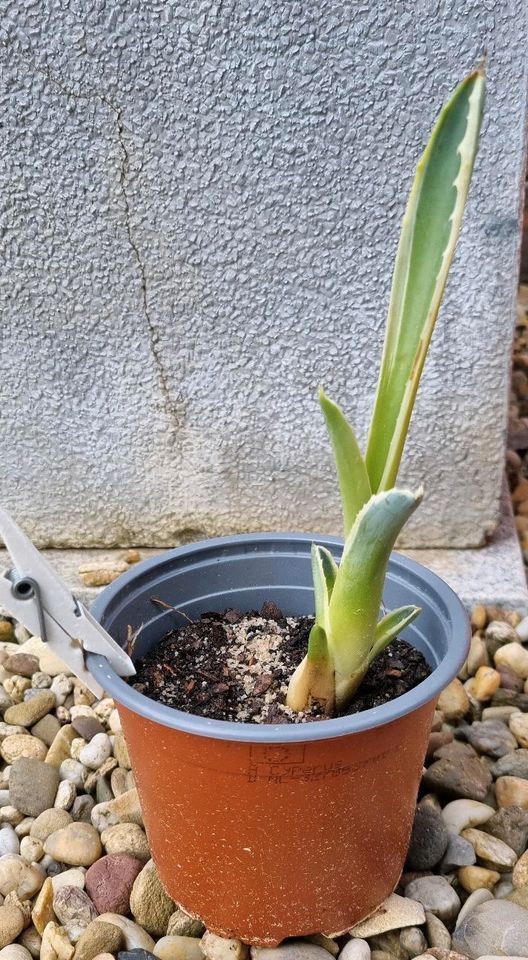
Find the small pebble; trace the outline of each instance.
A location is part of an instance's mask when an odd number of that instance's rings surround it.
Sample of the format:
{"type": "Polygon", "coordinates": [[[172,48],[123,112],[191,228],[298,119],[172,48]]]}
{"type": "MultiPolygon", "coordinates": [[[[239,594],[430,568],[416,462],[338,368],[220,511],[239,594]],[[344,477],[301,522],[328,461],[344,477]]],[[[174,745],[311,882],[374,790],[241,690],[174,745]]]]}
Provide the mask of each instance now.
{"type": "Polygon", "coordinates": [[[68,780],[64,780],[59,783],[54,802],[54,807],[58,809],[70,810],[77,796],[77,790],[75,784],[68,780]]]}
{"type": "Polygon", "coordinates": [[[415,814],[406,864],[408,869],[413,870],[431,869],[441,860],[447,848],[449,836],[446,825],[441,813],[428,803],[417,807],[415,814]]]}
{"type": "Polygon", "coordinates": [[[444,921],[453,919],[461,908],[460,899],[453,888],[446,879],[440,876],[433,875],[420,878],[413,881],[405,886],[405,896],[421,903],[426,911],[434,914],[444,921]]]}
{"type": "MultiPolygon", "coordinates": [[[[165,936],[158,940],[154,948],[154,956],[163,960],[202,960],[205,956],[198,939],[179,936],[165,936]]],[[[248,947],[242,955],[234,949],[229,953],[232,944],[240,941],[226,940],[224,950],[217,953],[227,959],[231,954],[235,960],[239,957],[248,958],[248,947]]],[[[306,942],[307,952],[307,960],[311,960],[311,945],[306,942]]],[[[313,948],[323,954],[322,948],[313,948]]]]}
{"type": "Polygon", "coordinates": [[[11,825],[5,825],[0,828],[0,858],[7,854],[19,854],[20,842],[15,831],[11,825]]]}
{"type": "Polygon", "coordinates": [[[403,897],[393,894],[388,897],[372,915],[354,927],[350,932],[352,936],[361,938],[370,937],[390,930],[399,929],[408,926],[419,926],[425,923],[425,913],[422,903],[407,896],[403,897]]]}
{"type": "Polygon", "coordinates": [[[453,935],[453,948],[473,958],[491,955],[522,956],[528,944],[528,911],[516,904],[502,899],[492,899],[477,906],[471,913],[458,923],[453,935]]]}
{"type": "Polygon", "coordinates": [[[498,621],[492,621],[487,627],[485,633],[486,639],[495,641],[496,643],[503,644],[514,642],[519,642],[519,636],[515,629],[506,622],[496,620],[498,621]]]}
{"type": "Polygon", "coordinates": [[[500,875],[497,871],[479,866],[473,865],[462,867],[458,870],[458,880],[463,889],[470,893],[482,889],[491,890],[500,881],[500,875]]]}
{"type": "Polygon", "coordinates": [[[427,941],[422,931],[417,927],[409,927],[402,930],[399,938],[401,946],[409,958],[414,958],[424,953],[428,945],[427,941]]]}
{"type": "Polygon", "coordinates": [[[200,921],[190,916],[181,908],[177,908],[170,917],[167,926],[167,935],[194,937],[201,937],[205,931],[205,925],[200,921]]]}
{"type": "Polygon", "coordinates": [[[90,866],[102,855],[102,847],[97,830],[90,824],[79,822],[73,822],[49,835],[45,841],[44,849],[46,854],[52,856],[55,860],[75,866],[90,866]]]}
{"type": "Polygon", "coordinates": [[[55,697],[51,690],[43,690],[37,692],[36,696],[29,700],[20,703],[16,703],[5,711],[4,718],[5,722],[12,724],[19,724],[24,727],[29,727],[35,724],[40,720],[51,710],[55,707],[55,697]]]}
{"type": "Polygon", "coordinates": [[[13,763],[9,782],[9,795],[11,803],[22,813],[29,816],[36,817],[53,805],[59,782],[59,775],[56,769],[41,760],[21,757],[13,763]]]}
{"type": "Polygon", "coordinates": [[[90,898],[85,891],[74,885],[65,885],[54,891],[53,898],[53,910],[57,918],[64,927],[71,942],[76,943],[93,920],[97,917],[98,911],[90,898]]]}
{"type": "Polygon", "coordinates": [[[528,841],[528,811],[516,806],[510,806],[499,809],[485,825],[485,830],[506,843],[518,855],[522,854],[526,848],[528,841]]]}
{"type": "MultiPolygon", "coordinates": [[[[354,938],[346,942],[339,954],[339,960],[371,960],[371,952],[369,944],[366,940],[359,938],[354,938]]],[[[253,958],[253,948],[250,952],[253,958]]]]}
{"type": "Polygon", "coordinates": [[[483,865],[499,872],[510,872],[517,861],[518,857],[514,850],[502,840],[483,831],[473,828],[468,828],[462,832],[461,836],[473,845],[478,858],[482,861],[483,865]]]}
{"type": "Polygon", "coordinates": [[[65,827],[71,823],[72,819],[69,813],[60,809],[51,808],[46,810],[36,818],[31,825],[30,830],[30,835],[35,838],[44,841],[53,833],[65,827]]]}
{"type": "Polygon", "coordinates": [[[39,891],[43,884],[45,877],[43,873],[38,867],[27,863],[22,856],[15,854],[5,854],[0,861],[0,892],[4,897],[14,891],[20,900],[30,899],[39,891]]]}
{"type": "Polygon", "coordinates": [[[40,760],[45,760],[48,748],[45,743],[38,738],[28,734],[17,734],[4,738],[0,744],[0,754],[7,763],[12,764],[18,759],[25,757],[40,760]]]}
{"type": "Polygon", "coordinates": [[[105,953],[116,954],[124,944],[123,932],[114,923],[104,922],[101,917],[90,923],[77,942],[75,953],[75,960],[93,960],[98,954],[105,953]]]}
{"type": "Polygon", "coordinates": [[[83,765],[80,761],[71,758],[67,758],[60,763],[59,771],[61,780],[67,780],[74,784],[76,788],[81,789],[84,785],[85,769],[83,765]]]}
{"type": "Polygon", "coordinates": [[[428,942],[433,947],[450,950],[451,946],[451,936],[445,924],[437,917],[428,911],[426,913],[426,930],[428,942]]]}
{"type": "Polygon", "coordinates": [[[169,920],[175,909],[175,904],[167,894],[159,878],[154,862],[150,859],[142,868],[134,881],[130,897],[130,910],[136,921],[153,936],[162,936],[166,931],[169,920]]]}
{"type": "MultiPolygon", "coordinates": [[[[86,889],[99,913],[113,913],[125,915],[130,912],[130,897],[135,879],[143,868],[143,862],[125,853],[118,853],[101,857],[87,871],[85,881],[86,889]]],[[[165,932],[167,924],[165,922],[163,932],[165,932]]]]}
{"type": "Polygon", "coordinates": [[[507,776],[501,776],[496,780],[495,787],[496,798],[499,807],[518,806],[528,810],[528,781],[517,777],[507,776]]]}
{"type": "Polygon", "coordinates": [[[511,716],[509,722],[509,726],[512,733],[516,740],[519,747],[524,748],[528,747],[528,714],[518,713],[511,716]]]}
{"type": "Polygon", "coordinates": [[[23,913],[16,907],[4,904],[0,906],[0,949],[6,947],[14,941],[23,930],[25,923],[25,919],[23,913]]]}
{"type": "Polygon", "coordinates": [[[442,811],[442,815],[447,827],[448,831],[452,833],[460,834],[463,829],[470,827],[476,827],[485,823],[492,817],[495,812],[494,808],[486,804],[477,801],[466,799],[462,799],[452,801],[446,804],[442,811]]]}
{"type": "Polygon", "coordinates": [[[44,852],[43,843],[39,840],[33,838],[29,836],[24,836],[20,843],[20,855],[29,863],[37,862],[42,859],[44,852]]]}
{"type": "MultiPolygon", "coordinates": [[[[189,938],[191,950],[193,941],[196,946],[200,946],[208,960],[246,960],[249,953],[249,948],[239,940],[220,937],[213,933],[206,931],[199,944],[189,938]]],[[[294,940],[289,945],[292,949],[282,960],[301,960],[299,953],[299,948],[302,943],[304,960],[329,960],[323,948],[301,941],[294,940]]],[[[275,951],[275,957],[270,957],[267,950],[267,960],[281,960],[277,955],[277,951],[281,951],[280,945],[275,951]]],[[[165,956],[162,960],[178,960],[175,956],[165,956]]],[[[201,960],[198,956],[189,956],[189,960],[201,960]]],[[[263,953],[259,950],[259,957],[264,960],[263,953]]],[[[156,955],[161,956],[158,952],[156,955]]]]}
{"type": "Polygon", "coordinates": [[[482,665],[477,670],[475,675],[471,680],[473,696],[479,701],[489,701],[500,686],[501,678],[498,671],[488,666],[482,665]]]}
{"type": "Polygon", "coordinates": [[[116,925],[122,933],[125,947],[128,950],[140,948],[152,951],[154,947],[154,941],[151,936],[136,923],[128,918],[112,913],[104,913],[97,920],[116,925]]]}
{"type": "Polygon", "coordinates": [[[517,742],[505,723],[498,720],[487,720],[463,727],[463,732],[469,742],[478,752],[494,758],[498,758],[510,752],[516,748],[517,742]]]}
{"type": "Polygon", "coordinates": [[[461,719],[468,713],[470,705],[468,697],[463,685],[456,677],[440,695],[438,702],[437,709],[441,711],[448,722],[456,721],[461,719]]]}

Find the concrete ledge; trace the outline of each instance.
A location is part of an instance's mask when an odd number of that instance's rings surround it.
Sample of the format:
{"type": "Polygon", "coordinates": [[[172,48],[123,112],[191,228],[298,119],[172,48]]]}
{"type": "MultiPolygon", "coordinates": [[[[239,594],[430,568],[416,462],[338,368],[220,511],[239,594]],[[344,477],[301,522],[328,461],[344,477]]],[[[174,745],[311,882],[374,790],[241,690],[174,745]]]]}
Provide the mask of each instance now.
{"type": "MultiPolygon", "coordinates": [[[[421,549],[400,551],[427,566],[448,582],[459,595],[468,608],[477,603],[490,604],[528,614],[528,592],[524,567],[520,548],[514,525],[509,495],[503,499],[502,519],[496,534],[487,546],[477,549],[421,549]]],[[[89,588],[84,585],[78,572],[80,565],[93,562],[105,563],[116,559],[123,560],[124,550],[87,549],[83,550],[63,550],[55,549],[42,551],[71,588],[72,592],[89,607],[102,588],[89,588]]],[[[142,560],[160,554],[163,549],[139,549],[142,560]]],[[[10,565],[10,560],[6,550],[0,550],[0,565],[2,569],[10,565]]]]}
{"type": "Polygon", "coordinates": [[[525,568],[515,527],[509,494],[503,495],[501,519],[499,526],[494,536],[486,546],[476,549],[418,549],[401,551],[406,555],[424,564],[444,579],[458,594],[468,608],[478,603],[489,604],[508,609],[514,609],[524,614],[528,612],[528,593],[525,568]]]}

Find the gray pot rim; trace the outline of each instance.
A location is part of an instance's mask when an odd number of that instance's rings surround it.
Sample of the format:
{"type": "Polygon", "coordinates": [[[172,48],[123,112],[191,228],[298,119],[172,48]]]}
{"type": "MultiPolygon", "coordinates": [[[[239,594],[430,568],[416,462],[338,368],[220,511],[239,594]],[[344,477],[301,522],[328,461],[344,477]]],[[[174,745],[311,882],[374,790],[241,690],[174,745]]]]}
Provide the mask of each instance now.
{"type": "MultiPolygon", "coordinates": [[[[450,641],[446,654],[428,678],[407,693],[380,706],[348,716],[299,724],[257,724],[210,719],[187,713],[159,703],[136,691],[115,673],[104,656],[93,654],[87,656],[88,669],[109,695],[128,709],[154,722],[195,736],[232,741],[256,743],[290,743],[330,739],[361,733],[395,721],[435,699],[456,675],[466,659],[470,635],[469,619],[461,600],[448,584],[422,564],[394,552],[391,556],[389,575],[393,581],[411,579],[425,586],[429,593],[434,593],[447,610],[451,636],[460,637],[460,644],[450,641]]],[[[172,549],[138,563],[103,590],[92,604],[91,611],[97,620],[101,619],[108,604],[144,574],[181,557],[202,554],[231,546],[253,542],[257,544],[290,541],[294,544],[320,542],[341,548],[344,540],[326,535],[290,533],[260,533],[235,535],[204,540],[172,549]]]]}

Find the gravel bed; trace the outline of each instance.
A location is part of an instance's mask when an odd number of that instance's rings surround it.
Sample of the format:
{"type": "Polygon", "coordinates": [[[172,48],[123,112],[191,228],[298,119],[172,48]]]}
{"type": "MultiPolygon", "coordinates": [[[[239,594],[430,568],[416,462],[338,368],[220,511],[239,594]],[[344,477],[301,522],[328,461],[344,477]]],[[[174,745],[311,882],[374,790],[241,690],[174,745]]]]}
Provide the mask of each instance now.
{"type": "Polygon", "coordinates": [[[448,960],[504,955],[528,958],[528,618],[478,606],[472,614],[473,637],[468,661],[457,679],[442,693],[435,716],[407,862],[399,886],[380,912],[342,937],[321,936],[285,943],[271,952],[214,936],[166,895],[151,859],[127,749],[112,699],[96,700],[42,643],[6,618],[0,624],[0,960],[94,960],[144,960],[152,954],[166,960],[246,960],[250,952],[254,960],[328,960],[328,954],[347,960],[409,960],[417,956],[448,960]]]}

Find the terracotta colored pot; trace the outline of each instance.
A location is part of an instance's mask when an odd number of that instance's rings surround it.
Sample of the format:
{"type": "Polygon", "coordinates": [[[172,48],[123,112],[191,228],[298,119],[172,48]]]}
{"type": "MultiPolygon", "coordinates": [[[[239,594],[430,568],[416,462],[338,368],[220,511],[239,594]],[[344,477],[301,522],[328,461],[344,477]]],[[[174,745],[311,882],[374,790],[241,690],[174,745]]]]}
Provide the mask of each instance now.
{"type": "MultiPolygon", "coordinates": [[[[167,892],[187,911],[202,918],[211,931],[255,944],[275,944],[287,937],[346,930],[371,913],[395,888],[404,863],[431,721],[438,694],[454,677],[466,657],[470,633],[467,616],[459,599],[442,580],[414,561],[392,555],[384,598],[388,609],[412,602],[422,606],[422,615],[404,633],[405,638],[424,653],[434,672],[412,691],[383,706],[348,717],[296,725],[263,725],[207,720],[163,706],[136,692],[114,673],[105,658],[89,655],[89,668],[117,703],[138,787],[151,850],[167,892]]],[[[125,643],[127,627],[145,624],[136,644],[136,657],[150,650],[181,618],[151,602],[153,595],[193,616],[231,606],[244,610],[258,609],[265,600],[275,600],[287,616],[313,613],[309,546],[315,538],[339,557],[342,542],[333,538],[269,534],[223,538],[182,547],[140,564],[103,591],[92,611],[118,642],[125,643]]]]}

